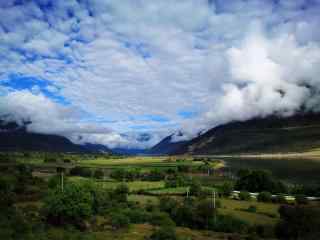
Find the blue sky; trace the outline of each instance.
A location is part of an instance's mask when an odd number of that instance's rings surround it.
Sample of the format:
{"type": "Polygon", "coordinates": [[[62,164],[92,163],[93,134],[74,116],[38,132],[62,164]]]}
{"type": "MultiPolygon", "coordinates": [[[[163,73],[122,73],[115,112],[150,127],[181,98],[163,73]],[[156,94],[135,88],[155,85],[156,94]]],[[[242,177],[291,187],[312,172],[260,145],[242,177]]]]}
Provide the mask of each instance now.
{"type": "Polygon", "coordinates": [[[64,135],[73,141],[85,141],[105,144],[111,147],[150,147],[169,134],[180,131],[185,134],[176,136],[176,141],[193,138],[199,132],[227,122],[274,114],[287,115],[293,114],[303,106],[312,110],[318,110],[319,75],[320,0],[277,0],[273,1],[249,0],[187,0],[183,1],[173,0],[154,1],[140,0],[77,0],[42,0],[0,1],[0,113],[10,120],[21,121],[25,119],[31,120],[30,131],[64,135]],[[150,135],[149,141],[139,141],[139,137],[145,133],[150,135]],[[279,95],[279,90],[286,93],[279,95]]]}

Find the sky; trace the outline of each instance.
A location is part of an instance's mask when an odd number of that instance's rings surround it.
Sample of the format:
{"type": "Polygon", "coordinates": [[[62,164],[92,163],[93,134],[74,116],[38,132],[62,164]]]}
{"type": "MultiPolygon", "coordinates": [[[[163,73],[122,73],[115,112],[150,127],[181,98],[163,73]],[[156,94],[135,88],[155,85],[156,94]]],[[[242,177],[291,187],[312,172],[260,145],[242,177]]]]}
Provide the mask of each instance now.
{"type": "Polygon", "coordinates": [[[6,121],[31,122],[27,127],[28,131],[62,135],[77,143],[98,143],[114,148],[148,148],[169,134],[183,132],[174,136],[173,141],[190,139],[215,126],[236,120],[244,120],[272,115],[288,116],[302,110],[319,111],[320,72],[320,0],[163,0],[159,1],[145,0],[0,0],[0,117],[6,121]]]}

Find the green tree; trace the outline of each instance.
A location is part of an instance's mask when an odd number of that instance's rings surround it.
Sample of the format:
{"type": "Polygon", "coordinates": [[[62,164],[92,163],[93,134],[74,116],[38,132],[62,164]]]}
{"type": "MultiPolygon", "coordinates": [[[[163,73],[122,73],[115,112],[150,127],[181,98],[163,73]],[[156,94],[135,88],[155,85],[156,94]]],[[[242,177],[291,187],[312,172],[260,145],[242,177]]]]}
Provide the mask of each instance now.
{"type": "Polygon", "coordinates": [[[112,228],[116,230],[121,228],[125,228],[129,227],[130,223],[130,220],[128,216],[122,212],[117,212],[119,213],[113,213],[111,216],[111,222],[112,228]]]}
{"type": "Polygon", "coordinates": [[[234,188],[232,183],[228,182],[225,182],[221,187],[221,194],[226,197],[229,197],[234,188]]]}
{"type": "Polygon", "coordinates": [[[155,211],[151,213],[150,218],[150,222],[152,225],[163,226],[175,226],[175,224],[174,222],[167,213],[158,211],[155,211]]]}
{"type": "Polygon", "coordinates": [[[103,179],[104,178],[104,174],[103,170],[99,169],[94,172],[94,177],[97,179],[103,179]]]}
{"type": "Polygon", "coordinates": [[[320,239],[320,210],[318,207],[300,206],[291,206],[285,205],[280,207],[279,211],[281,220],[276,229],[277,236],[281,239],[290,240],[313,240],[320,239]]]}
{"type": "Polygon", "coordinates": [[[213,218],[215,216],[217,209],[214,209],[214,207],[212,201],[208,199],[204,199],[199,202],[198,203],[196,207],[196,213],[198,221],[200,221],[200,225],[205,225],[207,229],[209,225],[209,220],[213,218]]]}
{"type": "Polygon", "coordinates": [[[151,240],[177,240],[177,238],[175,230],[173,227],[169,227],[165,226],[167,227],[161,227],[152,233],[152,235],[148,238],[151,240]]]}
{"type": "Polygon", "coordinates": [[[296,203],[301,205],[304,204],[308,204],[308,200],[305,195],[301,194],[297,195],[296,194],[295,199],[296,203]]]}
{"type": "Polygon", "coordinates": [[[59,189],[49,190],[48,194],[44,201],[44,211],[48,222],[53,224],[60,225],[66,223],[72,223],[78,225],[84,220],[89,218],[93,213],[93,198],[89,190],[85,186],[80,184],[71,183],[66,185],[63,192],[59,189]]]}
{"type": "Polygon", "coordinates": [[[122,183],[123,184],[118,185],[114,191],[113,194],[113,198],[119,202],[127,202],[127,198],[129,191],[129,189],[127,185],[122,183]]]}
{"type": "Polygon", "coordinates": [[[272,200],[272,194],[269,192],[262,192],[258,194],[257,199],[258,201],[263,202],[271,202],[272,200]]]}
{"type": "Polygon", "coordinates": [[[200,196],[202,192],[202,187],[200,182],[196,180],[193,180],[190,186],[190,194],[193,196],[200,196]]]}
{"type": "Polygon", "coordinates": [[[248,201],[251,200],[251,196],[249,192],[245,191],[241,191],[239,194],[239,199],[244,201],[248,201]]]}

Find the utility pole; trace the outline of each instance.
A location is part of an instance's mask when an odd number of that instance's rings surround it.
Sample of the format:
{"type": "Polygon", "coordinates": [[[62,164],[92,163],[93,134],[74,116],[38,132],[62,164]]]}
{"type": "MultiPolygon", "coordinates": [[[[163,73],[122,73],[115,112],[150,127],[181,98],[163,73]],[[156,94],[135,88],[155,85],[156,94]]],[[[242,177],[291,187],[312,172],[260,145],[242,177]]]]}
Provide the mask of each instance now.
{"type": "Polygon", "coordinates": [[[60,173],[60,177],[61,189],[62,193],[64,190],[64,173],[65,169],[62,167],[57,167],[57,172],[60,173]]]}
{"type": "Polygon", "coordinates": [[[216,195],[215,190],[212,190],[212,205],[214,213],[214,225],[216,222],[216,195]]]}
{"type": "Polygon", "coordinates": [[[61,189],[63,193],[64,191],[64,173],[65,172],[61,171],[61,189]]]}
{"type": "Polygon", "coordinates": [[[187,199],[189,199],[189,186],[187,189],[187,199]]]}

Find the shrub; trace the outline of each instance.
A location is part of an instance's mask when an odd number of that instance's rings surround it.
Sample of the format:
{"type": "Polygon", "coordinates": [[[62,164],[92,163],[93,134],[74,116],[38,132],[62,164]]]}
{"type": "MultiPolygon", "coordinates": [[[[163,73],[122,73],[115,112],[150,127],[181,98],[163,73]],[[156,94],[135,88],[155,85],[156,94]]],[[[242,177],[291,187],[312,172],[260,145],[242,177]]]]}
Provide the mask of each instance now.
{"type": "Polygon", "coordinates": [[[76,168],[72,168],[70,171],[70,175],[77,176],[87,177],[91,177],[92,176],[92,172],[89,168],[79,167],[74,167],[76,168]]]}
{"type": "Polygon", "coordinates": [[[248,231],[249,227],[248,223],[247,223],[244,221],[229,215],[218,215],[216,221],[211,221],[211,227],[210,227],[213,231],[231,233],[245,233],[248,231]]]}
{"type": "Polygon", "coordinates": [[[125,184],[121,184],[117,186],[113,193],[113,199],[121,203],[122,202],[127,202],[127,196],[129,192],[129,189],[127,185],[125,184]]]}
{"type": "Polygon", "coordinates": [[[285,192],[288,190],[285,184],[282,183],[282,182],[275,179],[271,172],[263,170],[253,170],[253,171],[244,169],[246,170],[240,170],[238,173],[239,178],[236,183],[235,185],[235,189],[244,190],[251,192],[269,191],[270,192],[285,192]]]}
{"type": "Polygon", "coordinates": [[[247,212],[256,213],[257,211],[257,207],[253,205],[249,206],[246,210],[247,212]]]}
{"type": "Polygon", "coordinates": [[[308,200],[305,195],[296,195],[295,198],[296,203],[299,204],[308,204],[308,200]]]}
{"type": "Polygon", "coordinates": [[[150,215],[146,210],[138,208],[134,208],[136,209],[126,209],[128,210],[124,213],[129,217],[131,223],[139,224],[140,223],[145,223],[149,221],[150,215]]]}
{"type": "Polygon", "coordinates": [[[126,171],[123,169],[116,169],[112,171],[110,175],[110,177],[119,181],[121,181],[125,179],[126,175],[126,171]]]}
{"type": "Polygon", "coordinates": [[[191,227],[195,225],[194,223],[197,218],[195,210],[195,208],[192,204],[186,203],[183,204],[183,205],[178,208],[177,208],[174,219],[178,226],[189,226],[191,227]]]}
{"type": "Polygon", "coordinates": [[[47,156],[46,158],[45,156],[44,163],[55,163],[59,161],[54,157],[50,156],[49,156],[47,156]]]}
{"type": "Polygon", "coordinates": [[[226,197],[229,197],[230,196],[232,191],[233,191],[233,184],[229,182],[225,182],[221,187],[221,194],[226,197]]]}
{"type": "Polygon", "coordinates": [[[165,176],[165,172],[158,169],[152,169],[149,173],[144,176],[144,180],[151,181],[159,181],[164,180],[165,176]]]}
{"type": "Polygon", "coordinates": [[[258,194],[257,199],[258,201],[263,202],[271,202],[272,200],[272,196],[270,192],[262,192],[258,194]]]}
{"type": "Polygon", "coordinates": [[[274,200],[276,203],[285,204],[289,203],[288,202],[285,197],[284,195],[277,195],[274,200]]]}
{"type": "Polygon", "coordinates": [[[195,180],[193,180],[190,186],[190,194],[193,196],[200,196],[202,192],[202,187],[200,182],[195,180]]]}
{"type": "Polygon", "coordinates": [[[152,225],[163,226],[175,226],[175,224],[168,214],[163,212],[155,211],[153,212],[152,212],[150,216],[150,220],[149,220],[152,225]]]}
{"type": "Polygon", "coordinates": [[[117,229],[129,227],[130,223],[130,220],[128,216],[121,212],[119,213],[113,213],[111,216],[111,222],[112,228],[117,230],[117,229]]]}
{"type": "Polygon", "coordinates": [[[166,212],[172,216],[174,215],[178,207],[178,201],[173,198],[167,197],[161,197],[159,207],[160,205],[160,210],[166,212]]]}
{"type": "Polygon", "coordinates": [[[111,191],[107,189],[97,187],[92,189],[92,192],[94,200],[93,205],[93,209],[96,214],[106,215],[108,212],[112,207],[113,206],[112,195],[111,191]]]}
{"type": "Polygon", "coordinates": [[[175,230],[173,227],[161,227],[155,231],[149,238],[151,240],[176,240],[177,238],[175,230]]]}
{"type": "Polygon", "coordinates": [[[317,207],[312,207],[300,205],[298,206],[291,206],[285,205],[280,207],[279,211],[281,220],[277,226],[276,231],[278,238],[283,239],[306,239],[308,240],[319,239],[320,235],[320,209],[317,207]]]}
{"type": "Polygon", "coordinates": [[[103,179],[104,177],[104,172],[100,169],[96,170],[94,173],[94,177],[97,179],[103,179]]]}
{"type": "Polygon", "coordinates": [[[60,225],[66,223],[72,223],[78,226],[84,220],[92,216],[93,212],[93,198],[89,190],[83,185],[77,184],[71,183],[73,184],[67,184],[63,192],[59,189],[51,190],[50,189],[44,201],[44,206],[43,206],[46,218],[48,222],[53,224],[60,225]]]}
{"type": "Polygon", "coordinates": [[[251,200],[251,196],[249,192],[245,191],[241,191],[239,194],[239,199],[244,201],[248,201],[251,200]]]}
{"type": "Polygon", "coordinates": [[[16,196],[14,192],[16,187],[17,181],[17,179],[13,176],[0,176],[0,211],[1,213],[4,209],[5,211],[8,209],[13,205],[16,199],[16,196]]]}
{"type": "Polygon", "coordinates": [[[212,201],[207,199],[206,199],[199,201],[196,206],[196,213],[197,221],[199,221],[200,225],[208,227],[209,223],[209,220],[213,218],[215,214],[212,201]]]}
{"type": "MultiPolygon", "coordinates": [[[[49,178],[48,184],[48,188],[50,189],[54,189],[60,187],[61,183],[61,177],[59,176],[53,176],[49,178]]],[[[64,180],[64,184],[68,183],[66,181],[66,177],[64,180]]]]}

